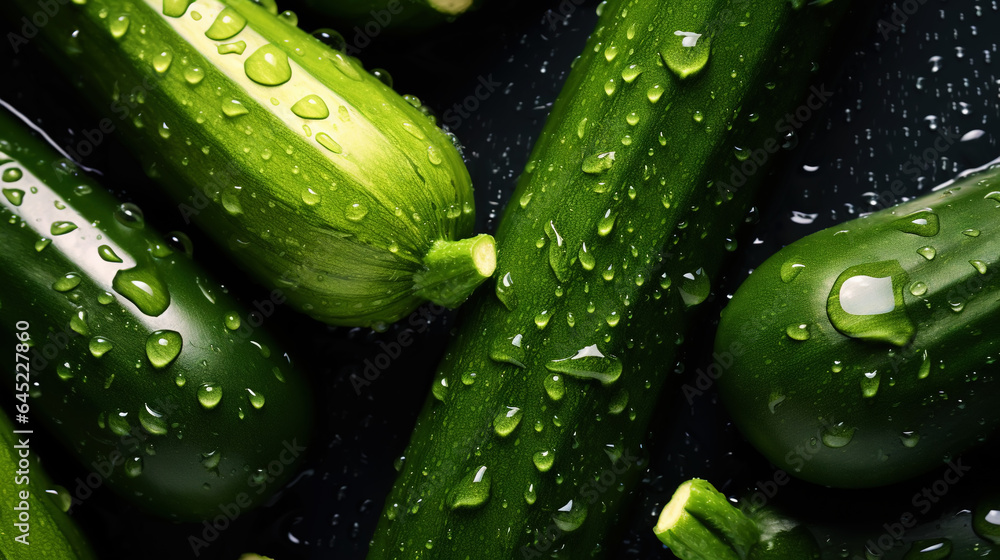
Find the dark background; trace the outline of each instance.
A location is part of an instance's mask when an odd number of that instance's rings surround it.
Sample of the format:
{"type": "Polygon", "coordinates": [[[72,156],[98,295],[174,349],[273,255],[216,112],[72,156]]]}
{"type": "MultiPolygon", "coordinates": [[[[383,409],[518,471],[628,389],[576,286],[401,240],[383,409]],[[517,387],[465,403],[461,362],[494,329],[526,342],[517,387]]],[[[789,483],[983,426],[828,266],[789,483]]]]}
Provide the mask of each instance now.
{"type": "MultiPolygon", "coordinates": [[[[1000,55],[996,46],[1000,15],[993,0],[881,2],[880,23],[857,18],[851,34],[834,47],[841,62],[819,69],[835,97],[800,130],[796,146],[781,156],[721,281],[694,328],[649,434],[650,467],[634,494],[634,506],[606,548],[617,559],[671,558],[649,530],[678,483],[693,476],[707,478],[729,495],[744,495],[775,476],[773,468],[742,441],[710,390],[690,407],[676,388],[707,365],[718,311],[751,269],[786,244],[805,235],[884,206],[893,181],[903,181],[903,197],[915,197],[960,171],[1000,157],[1000,55]],[[945,152],[925,152],[941,132],[963,135],[976,129],[984,132],[978,139],[956,142],[945,152]],[[919,180],[905,170],[920,167],[919,180]]],[[[265,509],[243,515],[198,557],[231,560],[252,550],[278,559],[363,558],[395,472],[393,462],[403,451],[456,314],[437,314],[405,355],[359,393],[350,379],[381,351],[377,342],[394,340],[407,321],[380,335],[369,330],[327,327],[280,307],[267,326],[292,347],[295,360],[312,378],[321,412],[316,440],[300,476],[265,509]]],[[[596,1],[496,1],[457,22],[417,36],[377,34],[359,55],[368,68],[387,68],[399,92],[417,94],[459,137],[477,192],[477,231],[491,233],[572,62],[594,26],[596,1]],[[467,116],[456,120],[453,106],[473,95],[481,79],[502,83],[467,116]]],[[[809,522],[829,558],[863,557],[863,543],[913,508],[909,498],[941,475],[934,474],[878,491],[834,491],[794,481],[780,487],[769,503],[809,522]]],[[[33,41],[15,55],[6,40],[0,47],[0,97],[38,121],[60,146],[75,146],[84,130],[95,128],[101,118],[79,99],[71,85],[52,72],[33,41]]],[[[175,525],[144,515],[102,488],[73,513],[103,558],[193,558],[187,536],[202,533],[199,524],[175,525]]],[[[147,221],[161,231],[183,230],[194,240],[195,258],[222,278],[231,273],[223,255],[160,198],[124,145],[114,135],[81,163],[100,171],[102,184],[144,209],[147,221]]],[[[930,535],[972,539],[968,510],[986,490],[999,490],[996,440],[962,458],[973,469],[903,540],[930,535]]],[[[302,29],[340,28],[349,44],[359,46],[353,24],[340,23],[287,0],[279,8],[296,10],[302,29]]],[[[43,440],[38,448],[54,480],[70,481],[87,473],[43,440]]],[[[266,290],[254,285],[231,285],[246,302],[263,298],[266,290]]],[[[983,546],[978,552],[955,553],[952,559],[1000,555],[983,546]]],[[[4,38],[21,24],[7,17],[0,24],[4,38]]],[[[887,556],[901,558],[903,544],[887,556]]]]}

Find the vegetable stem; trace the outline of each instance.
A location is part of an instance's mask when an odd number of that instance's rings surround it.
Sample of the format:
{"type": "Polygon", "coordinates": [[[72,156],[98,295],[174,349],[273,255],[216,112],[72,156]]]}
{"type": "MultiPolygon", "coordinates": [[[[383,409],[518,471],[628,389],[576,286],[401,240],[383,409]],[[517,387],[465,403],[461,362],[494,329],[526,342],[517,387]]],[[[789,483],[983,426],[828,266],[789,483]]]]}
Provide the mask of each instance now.
{"type": "Polygon", "coordinates": [[[456,241],[444,240],[436,241],[426,255],[423,262],[425,269],[414,275],[415,293],[420,297],[442,306],[453,308],[463,303],[482,282],[493,274],[496,264],[495,240],[490,235],[482,234],[475,237],[456,241]]]}
{"type": "Polygon", "coordinates": [[[675,555],[683,560],[743,560],[751,549],[760,539],[762,533],[754,521],[733,505],[706,480],[692,479],[681,484],[661,513],[654,532],[661,541],[668,546],[675,555]]]}

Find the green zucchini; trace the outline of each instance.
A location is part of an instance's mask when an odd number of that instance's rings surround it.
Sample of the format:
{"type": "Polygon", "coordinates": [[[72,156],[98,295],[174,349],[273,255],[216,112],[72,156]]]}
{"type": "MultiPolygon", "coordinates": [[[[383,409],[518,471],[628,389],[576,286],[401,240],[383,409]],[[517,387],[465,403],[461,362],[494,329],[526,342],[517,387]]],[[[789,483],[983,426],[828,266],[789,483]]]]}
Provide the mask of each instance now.
{"type": "MultiPolygon", "coordinates": [[[[306,4],[312,9],[350,22],[355,24],[351,31],[344,36],[350,47],[359,51],[366,47],[387,28],[393,31],[414,31],[450,21],[473,8],[479,3],[474,0],[306,0],[306,4]]],[[[354,54],[349,48],[348,53],[354,54]]]]}
{"type": "Polygon", "coordinates": [[[789,245],[767,260],[741,285],[722,314],[715,347],[724,349],[735,343],[751,350],[738,355],[719,379],[719,390],[741,432],[775,465],[811,482],[840,487],[868,487],[893,483],[938,466],[989,435],[1000,421],[994,407],[1000,395],[996,361],[1000,337],[998,297],[1000,257],[1000,170],[990,169],[949,183],[927,195],[814,234],[789,245]]]}
{"type": "Polygon", "coordinates": [[[706,480],[692,479],[681,484],[669,502],[664,508],[653,531],[678,559],[686,560],[820,560],[820,550],[816,540],[805,527],[770,510],[743,511],[734,506],[706,480]]]}
{"type": "Polygon", "coordinates": [[[96,558],[83,535],[66,512],[70,504],[69,495],[65,489],[54,485],[44,471],[32,447],[39,437],[25,431],[26,426],[14,426],[4,411],[0,409],[0,469],[10,478],[0,485],[0,503],[4,504],[0,512],[0,558],[7,560],[31,560],[41,558],[64,560],[91,560],[96,558]]]}
{"type": "Polygon", "coordinates": [[[42,421],[90,472],[69,486],[75,503],[85,499],[104,484],[149,511],[173,519],[199,519],[238,514],[262,502],[295,470],[307,441],[311,416],[311,398],[302,378],[287,362],[279,345],[260,327],[284,298],[278,289],[256,304],[251,313],[204,273],[181,247],[174,249],[147,226],[135,205],[119,204],[108,192],[64,162],[4,111],[0,113],[0,243],[5,248],[0,254],[0,329],[9,334],[16,327],[30,338],[29,365],[18,369],[31,385],[27,395],[20,388],[15,396],[30,408],[30,421],[42,421]]]}
{"type": "Polygon", "coordinates": [[[658,396],[674,364],[689,312],[709,296],[710,286],[765,174],[758,169],[779,149],[775,125],[798,102],[826,39],[847,8],[847,2],[795,7],[788,1],[758,2],[748,8],[721,0],[678,4],[656,0],[614,0],[601,5],[598,25],[571,71],[502,218],[497,235],[499,249],[495,293],[479,292],[471,303],[437,373],[374,536],[368,558],[580,558],[600,555],[630,488],[644,470],[642,445],[658,396]],[[744,185],[723,185],[752,149],[765,154],[744,185]]]}
{"type": "MultiPolygon", "coordinates": [[[[452,140],[416,107],[416,98],[404,99],[363,68],[357,60],[331,48],[296,27],[292,16],[281,18],[249,0],[91,0],[64,6],[43,30],[54,58],[108,116],[96,133],[120,134],[144,161],[148,171],[178,203],[183,217],[197,222],[264,286],[284,290],[291,306],[330,324],[382,327],[408,314],[426,299],[447,307],[457,306],[494,270],[495,252],[491,236],[469,237],[475,217],[470,177],[452,140]]],[[[37,9],[33,0],[16,1],[26,13],[37,9]]],[[[92,148],[86,136],[74,151],[92,148]]]]}

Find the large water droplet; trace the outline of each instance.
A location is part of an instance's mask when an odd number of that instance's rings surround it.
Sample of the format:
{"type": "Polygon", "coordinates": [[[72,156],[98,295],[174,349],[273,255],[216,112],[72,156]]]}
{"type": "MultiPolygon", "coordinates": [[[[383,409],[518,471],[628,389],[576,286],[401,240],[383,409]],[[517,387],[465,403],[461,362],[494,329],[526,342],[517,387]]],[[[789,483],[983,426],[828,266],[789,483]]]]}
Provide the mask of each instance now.
{"type": "Polygon", "coordinates": [[[565,532],[571,532],[580,528],[586,519],[587,515],[587,508],[583,501],[579,500],[571,500],[555,512],[552,517],[553,521],[559,529],[565,532]]]}
{"type": "Polygon", "coordinates": [[[793,258],[785,261],[782,265],[780,271],[780,278],[785,283],[790,283],[804,270],[805,266],[801,261],[803,259],[797,258],[793,258]]]}
{"type": "Polygon", "coordinates": [[[189,6],[193,0],[163,0],[162,13],[166,16],[176,18],[182,17],[186,13],[189,6]]]}
{"type": "Polygon", "coordinates": [[[265,404],[265,398],[263,394],[259,392],[254,391],[250,388],[246,388],[248,395],[249,402],[250,402],[254,409],[261,409],[265,404]]]}
{"type": "Polygon", "coordinates": [[[249,109],[238,100],[234,99],[230,99],[223,102],[221,108],[225,116],[232,118],[238,117],[249,113],[249,109]]]}
{"type": "Polygon", "coordinates": [[[109,29],[112,36],[116,39],[121,39],[127,32],[129,28],[130,22],[129,16],[125,15],[121,15],[111,20],[109,24],[109,29]]]}
{"type": "Polygon", "coordinates": [[[242,31],[247,26],[247,20],[240,14],[231,8],[227,7],[221,11],[210,27],[205,33],[208,38],[217,41],[227,40],[233,37],[242,31]]]}
{"type": "Polygon", "coordinates": [[[906,274],[898,262],[893,260],[857,265],[846,269],[837,279],[828,297],[827,313],[831,323],[844,335],[862,339],[882,341],[899,346],[905,345],[915,333],[915,327],[905,310],[902,290],[909,282],[906,274]]]}
{"type": "Polygon", "coordinates": [[[168,433],[168,425],[163,414],[150,407],[150,404],[146,404],[139,410],[139,415],[140,423],[147,432],[154,435],[163,435],[168,433]]]}
{"type": "Polygon", "coordinates": [[[581,348],[573,356],[548,362],[545,367],[550,371],[564,374],[581,379],[595,379],[605,386],[615,383],[619,378],[622,372],[622,362],[614,356],[606,356],[599,349],[596,344],[581,348]]]}
{"type": "Polygon", "coordinates": [[[580,263],[584,270],[593,270],[596,264],[596,260],[592,252],[588,250],[585,241],[578,253],[578,258],[580,263]]]}
{"type": "Polygon", "coordinates": [[[608,170],[614,165],[615,157],[615,152],[612,151],[608,152],[603,152],[587,156],[584,160],[581,167],[582,171],[589,174],[600,174],[608,170]]]}
{"type": "Polygon", "coordinates": [[[468,472],[458,484],[451,490],[449,498],[449,507],[453,510],[463,508],[474,509],[482,506],[490,499],[491,479],[486,466],[482,465],[475,468],[468,472]]]}
{"type": "Polygon", "coordinates": [[[877,395],[880,385],[880,376],[877,371],[865,372],[860,379],[860,384],[862,392],[862,396],[865,398],[871,398],[877,395]]]}
{"type": "Polygon", "coordinates": [[[617,214],[613,213],[609,208],[603,217],[599,219],[597,227],[598,234],[603,237],[607,236],[612,230],[615,224],[617,218],[617,214]]]}
{"type": "Polygon", "coordinates": [[[533,455],[532,460],[536,468],[541,472],[546,472],[550,470],[554,464],[555,452],[547,450],[537,452],[533,455]]]}
{"type": "Polygon", "coordinates": [[[705,301],[708,297],[710,293],[711,287],[708,277],[703,268],[699,268],[692,272],[689,272],[684,274],[678,287],[679,292],[685,305],[691,307],[699,304],[705,301]]]}
{"type": "Polygon", "coordinates": [[[119,270],[115,275],[112,282],[113,289],[134,304],[145,314],[151,316],[158,316],[166,310],[170,303],[170,295],[166,285],[153,268],[140,266],[129,269],[119,270]]]}
{"type": "Polygon", "coordinates": [[[144,215],[141,209],[133,203],[124,203],[115,209],[114,215],[116,220],[123,225],[131,229],[142,229],[144,226],[144,215]]]}
{"type": "Polygon", "coordinates": [[[140,456],[137,456],[126,459],[124,466],[124,471],[127,476],[131,478],[137,477],[142,474],[143,466],[143,461],[140,456]]]}
{"type": "Polygon", "coordinates": [[[123,263],[122,259],[118,256],[114,249],[107,245],[102,245],[98,247],[98,254],[104,261],[114,263],[123,263]]]}
{"type": "Polygon", "coordinates": [[[939,232],[940,226],[938,215],[930,211],[920,211],[899,219],[893,222],[893,226],[900,231],[924,237],[931,237],[935,235],[939,232]]]}
{"type": "Polygon", "coordinates": [[[95,336],[89,340],[89,349],[92,355],[96,358],[100,358],[109,351],[113,349],[113,343],[109,340],[101,336],[95,336]]]}
{"type": "Polygon", "coordinates": [[[16,206],[20,206],[23,201],[24,191],[19,189],[8,188],[4,188],[2,191],[5,197],[12,205],[16,206]]]}
{"type": "Polygon", "coordinates": [[[367,214],[367,210],[361,203],[355,203],[348,206],[345,211],[345,217],[349,220],[355,222],[360,222],[367,214]]]}
{"type": "Polygon", "coordinates": [[[511,434],[518,426],[523,416],[523,411],[517,407],[508,406],[505,410],[498,413],[494,419],[493,423],[495,431],[500,437],[505,437],[511,434]]]}
{"type": "Polygon", "coordinates": [[[918,432],[910,430],[912,431],[904,431],[900,436],[900,440],[904,447],[911,448],[915,447],[919,443],[920,436],[918,432]]]}
{"type": "Polygon", "coordinates": [[[529,484],[524,493],[524,498],[527,504],[530,505],[534,504],[537,499],[537,493],[533,483],[529,483],[529,484]]]}
{"type": "Polygon", "coordinates": [[[291,109],[293,113],[301,118],[318,120],[328,118],[330,114],[329,108],[322,98],[315,94],[311,94],[304,97],[293,105],[291,109]]]}
{"type": "Polygon", "coordinates": [[[547,375],[543,380],[543,386],[547,394],[552,400],[557,401],[563,397],[565,393],[565,385],[561,375],[557,374],[550,375],[547,375]]]}
{"type": "Polygon", "coordinates": [[[52,285],[53,289],[59,292],[67,292],[77,287],[82,281],[82,277],[78,273],[70,272],[56,280],[52,285]]]}
{"type": "Polygon", "coordinates": [[[325,148],[335,154],[339,154],[343,153],[343,147],[328,134],[324,132],[321,132],[316,135],[317,142],[325,148]]]}
{"type": "Polygon", "coordinates": [[[261,47],[247,58],[244,68],[247,76],[253,81],[266,86],[276,86],[288,82],[291,78],[291,70],[287,54],[274,44],[268,44],[261,47]]]}
{"type": "Polygon", "coordinates": [[[162,74],[166,72],[171,66],[173,59],[173,53],[169,50],[164,50],[153,57],[153,63],[154,69],[157,73],[162,74]]]}
{"type": "Polygon", "coordinates": [[[832,425],[825,425],[821,434],[821,439],[824,445],[831,448],[842,448],[850,443],[857,428],[850,427],[846,427],[843,422],[832,425]]]}
{"type": "Polygon", "coordinates": [[[549,263],[551,268],[559,281],[563,282],[567,281],[569,277],[568,254],[566,243],[562,236],[558,232],[553,221],[548,221],[544,228],[545,233],[550,240],[549,247],[549,263]]]}
{"type": "Polygon", "coordinates": [[[810,339],[810,334],[809,325],[805,323],[797,323],[788,326],[785,331],[788,337],[794,340],[803,341],[810,339]]]}
{"type": "Polygon", "coordinates": [[[218,384],[209,382],[201,385],[197,391],[197,398],[202,407],[209,409],[213,409],[221,402],[223,395],[222,386],[218,384]]]}
{"type": "Polygon", "coordinates": [[[525,351],[522,347],[522,335],[519,334],[512,337],[502,338],[495,339],[491,347],[489,356],[492,360],[503,363],[509,363],[522,368],[526,367],[525,363],[526,357],[525,351]]]}
{"type": "Polygon", "coordinates": [[[51,224],[50,231],[51,235],[55,236],[64,235],[73,231],[77,229],[78,226],[74,223],[69,221],[56,221],[51,224]]]}
{"type": "Polygon", "coordinates": [[[666,45],[660,50],[660,56],[669,69],[681,79],[685,79],[696,74],[704,68],[708,61],[710,50],[710,38],[691,31],[676,30],[666,41],[666,45]]]}
{"type": "Polygon", "coordinates": [[[153,366],[159,369],[168,366],[179,354],[183,346],[183,341],[181,335],[175,331],[169,330],[161,330],[153,332],[147,339],[146,344],[146,353],[149,360],[153,366]]]}
{"type": "Polygon", "coordinates": [[[495,293],[497,297],[508,310],[514,310],[517,305],[517,299],[514,290],[514,282],[511,273],[507,272],[502,277],[498,277],[495,287],[495,293]]]}

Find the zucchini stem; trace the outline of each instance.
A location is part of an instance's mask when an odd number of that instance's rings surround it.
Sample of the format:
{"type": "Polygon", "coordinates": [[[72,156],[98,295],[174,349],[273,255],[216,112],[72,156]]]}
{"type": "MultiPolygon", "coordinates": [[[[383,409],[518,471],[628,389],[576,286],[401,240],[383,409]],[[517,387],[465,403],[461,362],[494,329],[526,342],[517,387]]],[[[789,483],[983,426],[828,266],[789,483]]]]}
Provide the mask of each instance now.
{"type": "Polygon", "coordinates": [[[706,480],[692,479],[681,484],[663,510],[654,529],[654,533],[681,560],[743,560],[751,549],[761,539],[761,531],[753,520],[733,505],[706,480]]]}
{"type": "Polygon", "coordinates": [[[436,241],[423,259],[424,269],[414,274],[414,288],[416,295],[444,307],[453,308],[464,302],[480,284],[492,275],[496,266],[496,255],[495,242],[492,236],[484,234],[474,237],[457,241],[445,240],[436,241]]]}

